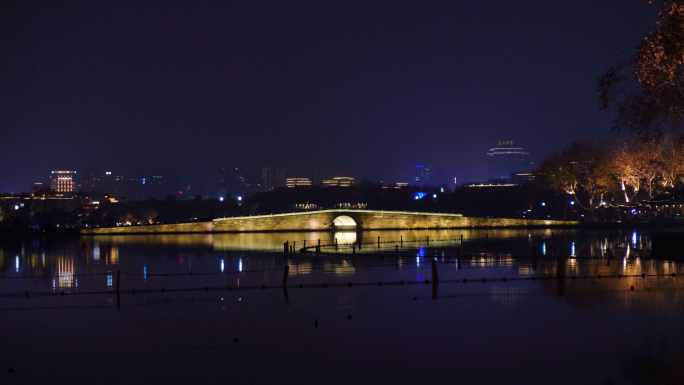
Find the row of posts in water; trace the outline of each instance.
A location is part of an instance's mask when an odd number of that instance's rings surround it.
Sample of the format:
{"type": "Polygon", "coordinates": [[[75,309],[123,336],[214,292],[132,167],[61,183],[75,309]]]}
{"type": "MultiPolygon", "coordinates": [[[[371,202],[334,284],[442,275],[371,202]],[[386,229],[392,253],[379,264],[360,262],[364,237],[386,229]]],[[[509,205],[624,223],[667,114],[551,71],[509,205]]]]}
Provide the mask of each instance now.
{"type": "MultiPolygon", "coordinates": [[[[290,245],[289,241],[284,242],[284,243],[284,252],[286,255],[293,254],[296,249],[296,240],[290,245]]],[[[352,244],[353,251],[355,251],[357,246],[360,251],[362,247],[362,242],[357,242],[352,244]]],[[[317,239],[316,252],[319,253],[321,246],[321,240],[317,239]]],[[[300,252],[306,252],[307,247],[306,244],[307,240],[303,240],[303,246],[300,252]]],[[[381,238],[379,235],[377,238],[377,245],[379,249],[381,243],[392,243],[390,242],[381,242],[381,238]]],[[[338,249],[338,242],[336,237],[334,243],[335,251],[339,250],[338,249]]],[[[401,234],[399,244],[403,247],[404,240],[401,234]]],[[[428,235],[426,238],[426,243],[429,247],[430,238],[428,235]]],[[[460,238],[460,242],[463,243],[463,236],[461,233],[460,238]]],[[[488,242],[488,233],[485,238],[488,242]]],[[[517,237],[520,238],[520,236],[517,237]]]]}

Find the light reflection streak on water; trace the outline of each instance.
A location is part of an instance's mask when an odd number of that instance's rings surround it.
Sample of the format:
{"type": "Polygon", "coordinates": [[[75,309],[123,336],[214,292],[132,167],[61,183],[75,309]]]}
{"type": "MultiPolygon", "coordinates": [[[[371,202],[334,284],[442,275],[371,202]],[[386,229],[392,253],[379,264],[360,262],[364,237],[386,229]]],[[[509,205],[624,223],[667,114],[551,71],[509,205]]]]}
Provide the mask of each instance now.
{"type": "Polygon", "coordinates": [[[20,262],[19,261],[19,257],[18,254],[15,258],[15,267],[17,274],[19,271],[19,266],[20,262]]]}
{"type": "Polygon", "coordinates": [[[337,262],[324,262],[324,271],[333,274],[337,277],[353,276],[356,272],[355,267],[350,264],[346,261],[341,261],[341,263],[337,262]]]}
{"type": "Polygon", "coordinates": [[[542,254],[545,255],[546,255],[546,245],[545,241],[542,245],[542,254]]]}
{"type": "Polygon", "coordinates": [[[57,276],[58,280],[58,286],[61,288],[70,287],[74,280],[74,261],[69,258],[58,258],[58,272],[57,276]]]}
{"type": "Polygon", "coordinates": [[[635,248],[637,244],[637,233],[635,230],[632,235],[632,243],[635,248]]]}
{"type": "Polygon", "coordinates": [[[573,257],[575,257],[575,242],[571,242],[571,248],[570,255],[573,257]]]}
{"type": "Polygon", "coordinates": [[[147,274],[146,265],[144,265],[143,270],[143,278],[146,283],[147,280],[147,274]]]}
{"type": "Polygon", "coordinates": [[[239,262],[239,263],[238,267],[240,272],[242,272],[242,260],[240,257],[239,262]]]}
{"type": "Polygon", "coordinates": [[[113,285],[113,276],[110,274],[108,274],[107,277],[107,288],[111,290],[113,285]]]}
{"type": "Polygon", "coordinates": [[[220,266],[220,268],[222,273],[224,272],[225,264],[224,259],[221,259],[220,266]]]}

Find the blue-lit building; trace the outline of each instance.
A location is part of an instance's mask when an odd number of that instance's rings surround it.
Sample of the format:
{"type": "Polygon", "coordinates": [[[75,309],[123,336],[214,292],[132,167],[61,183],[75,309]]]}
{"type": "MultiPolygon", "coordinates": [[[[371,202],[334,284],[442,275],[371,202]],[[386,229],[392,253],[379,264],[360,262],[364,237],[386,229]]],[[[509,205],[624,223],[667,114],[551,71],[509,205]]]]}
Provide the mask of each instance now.
{"type": "Polygon", "coordinates": [[[431,182],[432,174],[431,170],[431,166],[415,165],[414,167],[412,181],[413,184],[421,185],[430,184],[431,182]]]}

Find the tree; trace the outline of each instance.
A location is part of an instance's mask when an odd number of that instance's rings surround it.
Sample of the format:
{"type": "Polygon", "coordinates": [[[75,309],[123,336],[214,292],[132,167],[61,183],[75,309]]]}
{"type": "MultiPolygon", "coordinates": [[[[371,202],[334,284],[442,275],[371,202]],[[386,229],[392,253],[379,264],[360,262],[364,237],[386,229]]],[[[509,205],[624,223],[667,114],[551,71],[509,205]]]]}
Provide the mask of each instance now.
{"type": "Polygon", "coordinates": [[[598,78],[597,85],[601,108],[615,113],[616,117],[613,123],[613,130],[618,131],[626,129],[636,134],[643,139],[659,139],[668,132],[677,132],[679,137],[684,136],[683,128],[684,116],[684,0],[661,0],[663,7],[660,12],[655,31],[646,36],[638,47],[633,57],[611,68],[598,78]]]}
{"type": "Polygon", "coordinates": [[[630,202],[636,197],[640,190],[643,173],[643,169],[645,168],[644,157],[635,150],[636,143],[633,141],[622,140],[617,142],[614,146],[613,151],[613,156],[611,160],[611,168],[614,175],[618,181],[626,203],[630,202]],[[629,194],[629,187],[632,191],[632,195],[629,194]]]}
{"type": "Polygon", "coordinates": [[[604,196],[615,187],[615,181],[611,172],[611,150],[602,142],[595,143],[585,142],[573,142],[569,147],[553,154],[542,163],[539,170],[543,179],[548,182],[557,193],[573,195],[575,203],[581,208],[590,212],[594,219],[596,214],[596,209],[603,205],[604,196]]]}
{"type": "Polygon", "coordinates": [[[668,134],[662,138],[658,144],[660,166],[659,168],[663,186],[673,188],[677,180],[684,175],[684,141],[680,139],[674,139],[672,135],[668,134]]]}

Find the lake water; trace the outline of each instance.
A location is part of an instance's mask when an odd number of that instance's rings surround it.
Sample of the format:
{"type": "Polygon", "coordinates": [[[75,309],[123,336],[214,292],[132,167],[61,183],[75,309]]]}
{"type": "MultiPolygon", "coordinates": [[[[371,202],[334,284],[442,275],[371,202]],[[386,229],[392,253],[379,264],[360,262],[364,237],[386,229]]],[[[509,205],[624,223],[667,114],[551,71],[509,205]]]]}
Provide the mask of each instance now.
{"type": "Polygon", "coordinates": [[[679,285],[682,263],[648,259],[649,232],[557,230],[445,230],[326,233],[276,233],[104,236],[2,242],[0,249],[0,384],[255,384],[444,383],[607,384],[682,383],[684,376],[684,288],[679,285]],[[321,239],[321,254],[299,252],[300,247],[316,245],[321,239]],[[285,256],[283,243],[294,244],[295,253],[285,256]],[[289,268],[286,291],[282,288],[285,266],[289,268]],[[439,282],[433,283],[433,260],[439,282]],[[350,244],[362,243],[360,251],[350,244]]]}

